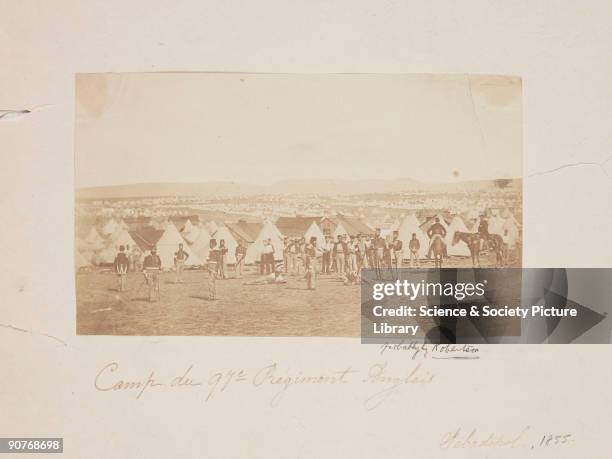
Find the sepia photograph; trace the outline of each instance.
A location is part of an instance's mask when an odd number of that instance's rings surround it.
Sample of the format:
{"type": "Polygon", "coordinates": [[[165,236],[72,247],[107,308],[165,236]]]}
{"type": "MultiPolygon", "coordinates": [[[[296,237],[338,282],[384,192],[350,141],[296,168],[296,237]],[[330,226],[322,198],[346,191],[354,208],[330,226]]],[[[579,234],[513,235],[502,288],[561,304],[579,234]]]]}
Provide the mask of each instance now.
{"type": "Polygon", "coordinates": [[[370,268],[391,273],[400,269],[522,267],[522,85],[519,77],[494,75],[156,73],[117,74],[76,74],[75,177],[75,264],[77,335],[329,336],[360,336],[360,270],[370,268]]]}
{"type": "Polygon", "coordinates": [[[612,396],[612,243],[612,0],[506,2],[502,0],[381,1],[148,1],[0,1],[3,68],[0,86],[0,135],[3,153],[1,314],[0,458],[26,455],[75,459],[325,459],[600,459],[609,458],[612,396]]]}

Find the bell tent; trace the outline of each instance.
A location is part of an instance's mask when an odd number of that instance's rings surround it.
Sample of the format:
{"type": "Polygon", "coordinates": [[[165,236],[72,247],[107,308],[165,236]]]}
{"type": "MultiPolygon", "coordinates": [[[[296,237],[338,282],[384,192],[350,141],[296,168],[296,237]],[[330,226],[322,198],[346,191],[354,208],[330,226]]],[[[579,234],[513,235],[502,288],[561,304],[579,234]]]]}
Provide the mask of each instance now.
{"type": "Polygon", "coordinates": [[[157,241],[156,246],[157,252],[161,260],[162,269],[170,269],[174,268],[174,255],[178,250],[179,244],[183,244],[183,250],[189,254],[185,264],[187,266],[201,265],[202,261],[182,237],[173,223],[169,223],[166,227],[160,239],[157,241]]]}

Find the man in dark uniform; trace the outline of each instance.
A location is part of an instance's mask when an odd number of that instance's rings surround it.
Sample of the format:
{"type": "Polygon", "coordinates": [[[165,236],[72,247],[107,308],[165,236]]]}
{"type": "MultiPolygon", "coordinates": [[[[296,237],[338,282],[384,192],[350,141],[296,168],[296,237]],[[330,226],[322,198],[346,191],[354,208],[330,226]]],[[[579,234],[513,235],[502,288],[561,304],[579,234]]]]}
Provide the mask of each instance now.
{"type": "Polygon", "coordinates": [[[160,269],[161,269],[161,260],[159,256],[156,251],[156,247],[152,247],[150,251],[150,254],[145,257],[143,265],[143,269],[151,268],[160,269]]]}
{"type": "Polygon", "coordinates": [[[176,283],[182,282],[182,275],[186,260],[189,258],[189,254],[184,250],[182,242],[181,244],[180,242],[178,251],[174,255],[174,262],[176,270],[176,283]]]}
{"type": "Polygon", "coordinates": [[[488,228],[488,221],[485,215],[483,214],[481,215],[480,216],[480,220],[478,228],[478,233],[482,235],[483,237],[487,237],[489,233],[488,228]]]}
{"type": "Polygon", "coordinates": [[[394,260],[395,268],[397,269],[402,267],[403,259],[403,242],[399,238],[399,231],[393,231],[393,242],[392,240],[393,248],[394,260]]]}
{"type": "Polygon", "coordinates": [[[411,241],[409,241],[410,259],[410,266],[414,268],[414,263],[416,259],[416,267],[420,267],[419,253],[420,247],[420,242],[417,237],[416,233],[412,233],[411,241]]]}
{"type": "Polygon", "coordinates": [[[226,279],[226,273],[225,275],[227,260],[227,254],[229,250],[226,246],[224,239],[220,239],[219,243],[218,252],[218,262],[217,266],[218,270],[218,278],[222,279],[226,279]]]}
{"type": "Polygon", "coordinates": [[[317,241],[316,237],[311,237],[309,243],[305,247],[305,269],[306,273],[305,276],[307,280],[307,288],[310,290],[316,290],[316,283],[318,272],[317,263],[318,263],[317,259],[320,257],[321,253],[320,249],[317,246],[317,241]]]}
{"type": "Polygon", "coordinates": [[[149,288],[149,300],[151,303],[154,299],[159,299],[159,276],[161,268],[161,260],[156,251],[156,247],[152,247],[150,254],[145,257],[143,265],[143,270],[146,282],[149,288]]]}
{"type": "Polygon", "coordinates": [[[342,235],[338,235],[337,241],[334,245],[333,250],[333,256],[336,263],[336,271],[338,274],[342,274],[345,272],[346,264],[346,258],[348,254],[348,245],[346,244],[342,235]]]}
{"type": "Polygon", "coordinates": [[[235,269],[237,276],[241,278],[243,274],[244,262],[247,252],[247,248],[243,244],[241,239],[239,239],[238,244],[235,250],[235,256],[236,260],[235,269]]]}
{"type": "Polygon", "coordinates": [[[125,252],[125,247],[122,245],[119,246],[119,252],[116,256],[114,262],[114,268],[119,278],[119,291],[122,292],[125,290],[126,286],[127,275],[129,263],[129,259],[125,252]]]}
{"type": "Polygon", "coordinates": [[[375,254],[374,241],[373,237],[369,236],[367,236],[365,243],[365,251],[367,260],[367,264],[369,268],[374,268],[375,266],[375,254]]]}
{"type": "Polygon", "coordinates": [[[447,255],[446,244],[444,243],[444,239],[446,236],[447,232],[443,225],[440,223],[440,219],[437,217],[435,217],[435,222],[431,226],[427,232],[427,234],[430,239],[430,246],[428,251],[427,258],[431,258],[433,242],[437,239],[441,239],[444,246],[444,257],[448,256],[447,255]]]}
{"type": "Polygon", "coordinates": [[[322,265],[321,270],[322,274],[330,274],[331,256],[333,248],[333,245],[330,240],[329,236],[325,236],[325,240],[323,244],[322,251],[322,265]]]}
{"type": "Polygon", "coordinates": [[[478,233],[483,242],[483,246],[487,246],[489,238],[488,221],[485,214],[481,214],[480,217],[480,221],[478,227],[478,233]]]}
{"type": "Polygon", "coordinates": [[[373,242],[374,254],[374,265],[376,269],[381,269],[384,265],[385,252],[387,251],[387,243],[383,237],[381,236],[381,232],[380,228],[376,228],[373,242]]]}
{"type": "Polygon", "coordinates": [[[205,270],[208,274],[208,284],[209,300],[216,300],[216,283],[220,253],[217,247],[217,239],[210,239],[209,244],[209,253],[207,262],[205,270]]]}

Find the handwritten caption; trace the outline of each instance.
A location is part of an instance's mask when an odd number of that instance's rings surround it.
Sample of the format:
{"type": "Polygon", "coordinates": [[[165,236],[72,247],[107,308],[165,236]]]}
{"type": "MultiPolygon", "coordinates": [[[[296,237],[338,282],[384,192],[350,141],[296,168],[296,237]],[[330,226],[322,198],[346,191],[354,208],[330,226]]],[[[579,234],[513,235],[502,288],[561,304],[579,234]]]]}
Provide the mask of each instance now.
{"type": "Polygon", "coordinates": [[[358,385],[364,388],[363,404],[367,410],[375,409],[407,387],[421,387],[434,384],[439,378],[434,359],[460,358],[464,357],[475,358],[479,348],[468,346],[435,345],[431,346],[410,344],[404,345],[382,345],[379,353],[381,357],[393,351],[407,351],[406,358],[399,363],[390,364],[389,360],[381,360],[365,366],[345,366],[322,371],[309,372],[300,370],[278,362],[270,362],[255,368],[230,368],[219,370],[206,370],[192,363],[171,376],[162,376],[162,372],[152,369],[147,371],[140,377],[127,377],[134,372],[127,366],[122,366],[120,362],[114,361],[103,364],[96,372],[93,383],[96,391],[108,393],[128,393],[137,401],[160,391],[168,391],[189,390],[194,391],[200,396],[203,403],[208,403],[217,398],[243,389],[264,391],[269,397],[269,406],[276,407],[290,394],[303,388],[315,386],[324,387],[358,385]]]}

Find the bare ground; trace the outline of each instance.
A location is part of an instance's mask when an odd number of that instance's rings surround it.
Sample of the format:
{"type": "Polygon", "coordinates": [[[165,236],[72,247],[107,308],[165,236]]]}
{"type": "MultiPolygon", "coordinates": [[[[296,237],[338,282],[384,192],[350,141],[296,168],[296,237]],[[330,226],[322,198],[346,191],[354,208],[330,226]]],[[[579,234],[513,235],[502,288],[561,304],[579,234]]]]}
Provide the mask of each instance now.
{"type": "MultiPolygon", "coordinates": [[[[175,273],[162,273],[160,281],[160,301],[149,303],[147,290],[142,273],[128,274],[127,291],[119,293],[116,276],[110,272],[79,273],[76,277],[77,319],[77,333],[100,335],[188,335],[259,336],[360,336],[360,289],[358,285],[345,286],[336,275],[319,275],[316,291],[307,290],[304,276],[288,276],[288,283],[277,285],[248,285],[244,283],[260,278],[252,266],[242,279],[235,278],[230,268],[229,279],[217,281],[217,300],[208,300],[208,275],[202,271],[185,271],[182,283],[175,283],[175,273]]],[[[445,263],[445,267],[464,267],[472,265],[466,259],[451,258],[445,263]]],[[[491,259],[481,259],[483,266],[491,266],[491,259]]]]}

